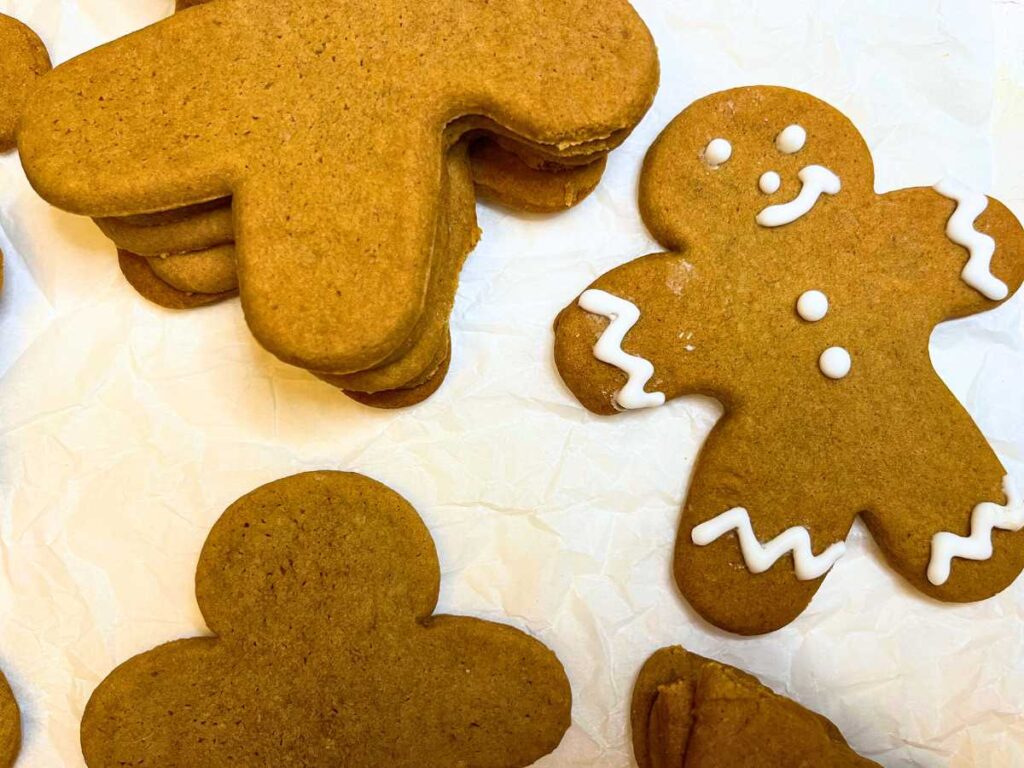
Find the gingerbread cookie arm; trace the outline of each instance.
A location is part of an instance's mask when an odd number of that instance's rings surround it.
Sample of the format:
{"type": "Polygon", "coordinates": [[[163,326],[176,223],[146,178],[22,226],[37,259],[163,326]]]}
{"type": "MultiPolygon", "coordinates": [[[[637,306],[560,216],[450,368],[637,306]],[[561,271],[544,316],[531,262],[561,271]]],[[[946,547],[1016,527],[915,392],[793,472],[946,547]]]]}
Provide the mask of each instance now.
{"type": "Polygon", "coordinates": [[[905,304],[914,305],[913,315],[930,325],[992,309],[1015,293],[1024,280],[1024,229],[1011,211],[998,200],[986,196],[955,180],[945,179],[933,188],[918,188],[899,190],[880,196],[877,201],[878,218],[890,237],[890,253],[899,271],[888,282],[904,281],[906,288],[905,304]]]}
{"type": "Polygon", "coordinates": [[[21,112],[37,77],[51,68],[49,57],[44,44],[32,30],[12,17],[0,13],[0,112],[0,153],[11,149],[15,143],[15,130],[21,112]]]}
{"type": "Polygon", "coordinates": [[[703,267],[693,264],[686,255],[663,253],[642,257],[604,274],[558,315],[555,324],[555,361],[561,376],[576,398],[594,413],[611,414],[617,410],[653,407],[686,393],[704,393],[727,400],[729,396],[718,384],[727,378],[729,341],[721,331],[727,323],[717,321],[727,309],[715,300],[712,280],[703,267]]]}
{"type": "Polygon", "coordinates": [[[1024,229],[1011,211],[1000,201],[986,196],[952,180],[943,180],[934,189],[955,205],[946,225],[946,236],[966,253],[967,259],[960,273],[961,279],[972,291],[971,301],[954,305],[954,317],[988,309],[1014,294],[1024,281],[1024,229]]]}
{"type": "Polygon", "coordinates": [[[40,80],[23,115],[17,138],[26,173],[34,187],[47,201],[70,212],[97,217],[126,215],[173,209],[229,195],[234,178],[244,170],[253,142],[252,131],[269,108],[270,96],[252,98],[257,89],[244,84],[259,79],[267,64],[237,48],[234,25],[195,24],[196,15],[216,16],[219,2],[183,15],[174,16],[68,61],[40,80]],[[237,51],[235,69],[218,78],[195,79],[188,61],[212,60],[216,51],[237,51]],[[245,101],[251,125],[245,125],[234,117],[245,101]]]}
{"type": "Polygon", "coordinates": [[[906,360],[907,379],[914,382],[912,401],[895,404],[878,419],[880,427],[872,438],[879,447],[879,466],[869,502],[861,514],[890,564],[916,588],[940,600],[959,602],[982,600],[1006,588],[1024,568],[1024,498],[969,415],[930,368],[926,352],[918,360],[906,360]]]}
{"type": "Polygon", "coordinates": [[[302,189],[318,183],[316,168],[308,176],[291,169],[281,178],[260,177],[249,180],[235,193],[236,253],[240,294],[248,325],[259,343],[282,360],[310,370],[343,374],[375,367],[412,340],[413,330],[423,314],[432,270],[444,268],[433,248],[435,230],[443,224],[441,210],[443,153],[438,152],[436,168],[404,163],[402,158],[325,156],[320,167],[334,165],[330,176],[341,181],[335,189],[322,189],[318,199],[297,206],[302,189]],[[402,185],[361,184],[360,177],[382,172],[404,180],[402,185]],[[402,212],[385,221],[382,211],[402,212]],[[373,228],[366,227],[367,217],[376,221],[373,228]]]}
{"type": "MultiPolygon", "coordinates": [[[[206,637],[174,641],[132,658],[115,669],[93,692],[83,716],[81,737],[84,756],[90,768],[116,768],[127,765],[193,766],[258,765],[385,765],[406,768],[445,768],[458,765],[512,768],[529,765],[557,747],[570,723],[570,689],[557,657],[537,641],[514,628],[472,618],[443,615],[431,618],[426,627],[411,622],[399,640],[388,637],[388,630],[369,626],[365,639],[346,644],[342,631],[330,626],[337,636],[336,646],[312,650],[307,660],[288,655],[295,648],[277,638],[256,637],[234,642],[206,637]],[[395,656],[391,665],[351,671],[373,655],[395,656]],[[410,721],[424,725],[425,729],[394,727],[410,721]],[[256,646],[276,645],[276,653],[256,646]]],[[[329,614],[334,622],[358,620],[343,614],[329,614]]]]}
{"type": "Polygon", "coordinates": [[[700,454],[683,511],[675,549],[674,572],[680,590],[693,607],[710,622],[729,631],[746,635],[765,633],[783,627],[802,612],[845,549],[844,541],[856,513],[826,473],[821,472],[806,458],[827,455],[831,436],[807,431],[801,419],[788,412],[788,406],[778,401],[773,407],[753,411],[742,406],[715,426],[700,454]]]}

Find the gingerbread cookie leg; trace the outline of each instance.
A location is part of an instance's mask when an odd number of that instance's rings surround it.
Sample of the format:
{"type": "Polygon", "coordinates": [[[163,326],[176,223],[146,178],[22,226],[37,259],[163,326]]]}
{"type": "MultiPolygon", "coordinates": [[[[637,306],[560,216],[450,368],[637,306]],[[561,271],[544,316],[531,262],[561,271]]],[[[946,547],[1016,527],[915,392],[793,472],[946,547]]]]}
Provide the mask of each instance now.
{"type": "Polygon", "coordinates": [[[893,402],[890,412],[879,419],[879,432],[872,438],[890,447],[885,451],[891,460],[879,468],[863,518],[890,564],[918,590],[944,601],[966,602],[988,598],[1011,584],[1024,568],[1024,498],[973,421],[931,369],[927,353],[922,353],[917,362],[918,371],[906,371],[916,382],[913,402],[893,402]]]}
{"type": "Polygon", "coordinates": [[[433,395],[440,387],[447,375],[451,360],[451,347],[449,342],[437,367],[429,374],[425,380],[413,386],[370,393],[345,390],[344,394],[353,400],[367,406],[386,410],[409,407],[421,403],[433,395]]]}
{"type": "Polygon", "coordinates": [[[321,375],[323,379],[344,390],[372,393],[415,386],[426,395],[426,389],[420,388],[439,368],[450,347],[448,321],[454,302],[461,267],[479,238],[472,182],[465,145],[460,143],[450,149],[446,157],[443,181],[442,207],[435,231],[433,249],[435,256],[427,293],[426,310],[412,336],[412,342],[398,358],[366,371],[345,375],[321,375]]]}
{"type": "Polygon", "coordinates": [[[215,294],[196,293],[178,290],[164,281],[154,273],[149,263],[144,257],[119,249],[118,254],[119,266],[128,283],[141,295],[151,302],[167,309],[191,309],[214,304],[238,295],[236,290],[215,294]]]}
{"type": "Polygon", "coordinates": [[[238,286],[233,244],[230,244],[186,253],[146,257],[151,268],[158,277],[179,291],[213,294],[237,291],[238,286]]]}
{"type": "MultiPolygon", "coordinates": [[[[766,633],[786,625],[805,609],[827,574],[846,549],[844,542],[855,512],[844,504],[842,494],[828,476],[802,477],[778,462],[793,449],[783,416],[752,418],[741,411],[724,416],[713,430],[699,456],[680,523],[675,552],[674,570],[677,583],[689,603],[708,621],[728,631],[746,635],[766,633]]],[[[800,448],[814,452],[828,448],[812,444],[800,448]]]]}
{"type": "Polygon", "coordinates": [[[156,256],[197,251],[234,242],[234,234],[230,201],[212,208],[201,208],[194,213],[167,214],[167,223],[155,223],[137,224],[122,218],[98,218],[96,223],[104,234],[120,247],[145,256],[156,256]]]}
{"type": "Polygon", "coordinates": [[[601,180],[607,161],[606,156],[582,166],[538,169],[531,167],[513,152],[503,147],[493,138],[485,137],[474,141],[471,150],[473,177],[477,191],[481,197],[515,209],[539,213],[554,213],[573,207],[589,196],[601,180]]]}

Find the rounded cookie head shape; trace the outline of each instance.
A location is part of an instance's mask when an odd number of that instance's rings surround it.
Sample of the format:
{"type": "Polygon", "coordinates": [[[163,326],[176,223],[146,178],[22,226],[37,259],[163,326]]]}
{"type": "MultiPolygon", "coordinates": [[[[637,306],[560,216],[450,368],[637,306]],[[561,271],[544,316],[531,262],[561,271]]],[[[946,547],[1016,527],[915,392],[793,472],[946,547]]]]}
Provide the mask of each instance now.
{"type": "Polygon", "coordinates": [[[349,615],[359,616],[359,606],[373,605],[378,621],[389,622],[393,616],[407,622],[430,613],[437,598],[439,565],[430,535],[413,508],[399,494],[381,491],[381,485],[363,476],[309,473],[262,486],[232,504],[213,527],[201,554],[196,585],[200,606],[210,628],[223,636],[246,631],[253,615],[263,615],[268,627],[285,626],[321,607],[349,615]],[[280,574],[273,592],[262,588],[266,574],[280,574]],[[328,547],[336,557],[308,556],[328,547]],[[307,552],[307,557],[295,558],[294,552],[307,552]]]}
{"type": "Polygon", "coordinates": [[[759,237],[781,233],[816,218],[821,226],[825,216],[839,216],[873,195],[873,166],[868,148],[854,125],[836,109],[807,93],[780,87],[743,87],[712,94],[690,105],[664,131],[646,156],[640,187],[640,207],[645,222],[658,241],[671,250],[682,251],[686,246],[715,248],[726,243],[757,247],[759,237]],[[723,142],[732,148],[723,162],[723,142]]]}

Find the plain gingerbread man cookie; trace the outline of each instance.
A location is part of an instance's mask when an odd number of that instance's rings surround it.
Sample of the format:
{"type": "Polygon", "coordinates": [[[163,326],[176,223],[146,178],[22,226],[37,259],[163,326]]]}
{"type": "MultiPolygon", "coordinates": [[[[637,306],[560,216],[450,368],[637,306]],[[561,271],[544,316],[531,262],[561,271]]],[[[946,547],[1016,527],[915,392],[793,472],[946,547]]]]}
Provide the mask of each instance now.
{"type": "Polygon", "coordinates": [[[467,617],[434,614],[441,572],[430,534],[412,507],[394,491],[364,476],[337,472],[310,472],[270,483],[236,501],[214,526],[202,551],[196,577],[197,600],[213,636],[179,640],[134,657],[113,671],[94,692],[84,712],[81,734],[84,757],[91,768],[142,766],[174,768],[387,766],[391,768],[519,768],[533,763],[558,745],[570,722],[570,690],[562,665],[547,647],[512,627],[467,617]]]}
{"type": "Polygon", "coordinates": [[[573,166],[594,162],[620,143],[647,111],[658,81],[657,55],[649,31],[626,0],[468,0],[394,0],[282,0],[268,13],[265,0],[219,0],[189,9],[69,61],[41,80],[17,136],[27,176],[42,197],[60,208],[96,218],[123,217],[177,209],[231,196],[239,293],[248,325],[260,344],[284,361],[317,372],[338,375],[356,374],[399,359],[419,338],[437,258],[433,248],[442,212],[443,165],[448,149],[473,133],[505,136],[552,162],[573,166]]]}
{"type": "Polygon", "coordinates": [[[777,87],[748,87],[717,93],[692,104],[668,126],[645,158],[639,204],[646,225],[668,252],[639,258],[600,277],[556,321],[556,364],[566,384],[587,408],[598,413],[654,406],[694,392],[718,398],[725,410],[700,453],[682,514],[675,555],[675,578],[685,597],[709,622],[734,632],[752,635],[780,628],[801,613],[840,554],[854,517],[861,515],[890,564],[919,590],[941,601],[984,600],[1008,586],[1024,568],[1024,508],[1019,492],[969,415],[937,376],[928,357],[929,336],[939,322],[992,309],[1021,285],[1024,274],[1024,230],[1006,207],[949,180],[937,186],[874,194],[872,156],[854,125],[834,108],[804,93],[777,87]]]}

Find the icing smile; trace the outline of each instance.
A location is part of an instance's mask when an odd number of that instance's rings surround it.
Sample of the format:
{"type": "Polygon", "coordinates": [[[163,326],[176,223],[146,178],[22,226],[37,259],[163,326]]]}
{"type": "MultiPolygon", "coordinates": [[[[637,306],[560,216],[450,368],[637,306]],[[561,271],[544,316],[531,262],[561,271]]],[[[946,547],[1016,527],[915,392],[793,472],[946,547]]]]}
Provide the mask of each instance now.
{"type": "Polygon", "coordinates": [[[841,190],[841,181],[835,173],[820,165],[805,166],[799,173],[798,177],[802,183],[801,190],[797,197],[787,203],[768,206],[759,213],[756,219],[758,224],[765,227],[777,227],[794,222],[812,210],[822,194],[835,195],[841,190]]]}

